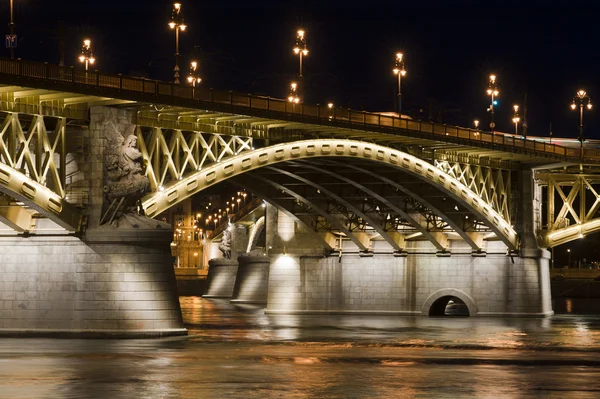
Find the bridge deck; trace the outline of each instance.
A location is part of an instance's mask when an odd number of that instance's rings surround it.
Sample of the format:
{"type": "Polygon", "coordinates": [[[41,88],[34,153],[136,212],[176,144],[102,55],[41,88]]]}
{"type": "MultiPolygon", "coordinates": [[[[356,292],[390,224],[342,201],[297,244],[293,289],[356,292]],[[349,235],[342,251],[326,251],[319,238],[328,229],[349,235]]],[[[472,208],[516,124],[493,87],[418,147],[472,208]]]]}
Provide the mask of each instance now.
{"type": "MultiPolygon", "coordinates": [[[[205,130],[279,141],[312,137],[338,137],[351,138],[411,148],[411,152],[438,151],[454,154],[485,156],[495,159],[539,164],[566,161],[579,162],[581,156],[579,148],[570,148],[550,143],[543,139],[525,139],[511,134],[476,130],[335,107],[291,103],[285,100],[203,88],[197,88],[141,78],[104,74],[97,71],[88,72],[70,67],[16,60],[0,59],[0,110],[11,112],[26,112],[80,119],[88,119],[88,107],[95,105],[111,105],[138,108],[138,124],[185,130],[205,130]]],[[[593,148],[583,148],[584,163],[600,163],[600,150],[593,148]]]]}

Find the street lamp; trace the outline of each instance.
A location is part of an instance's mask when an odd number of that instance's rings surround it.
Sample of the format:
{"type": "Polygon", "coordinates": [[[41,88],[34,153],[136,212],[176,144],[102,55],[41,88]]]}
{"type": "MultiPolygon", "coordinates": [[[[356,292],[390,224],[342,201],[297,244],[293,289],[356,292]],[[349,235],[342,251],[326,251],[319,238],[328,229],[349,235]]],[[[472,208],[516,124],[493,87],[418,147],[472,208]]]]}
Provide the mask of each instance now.
{"type": "Polygon", "coordinates": [[[404,67],[403,53],[398,52],[396,55],[395,61],[395,65],[392,72],[398,76],[398,87],[397,102],[398,112],[399,118],[402,118],[402,104],[401,85],[402,77],[406,75],[405,65],[404,67]]]}
{"type": "Polygon", "coordinates": [[[184,31],[187,27],[184,22],[181,3],[174,3],[171,18],[169,24],[168,24],[170,28],[175,30],[176,44],[176,48],[174,74],[174,84],[179,84],[180,83],[179,79],[180,75],[179,74],[180,70],[179,65],[179,30],[184,31]]]}
{"type": "Polygon", "coordinates": [[[81,53],[79,57],[79,61],[82,63],[85,63],[85,70],[88,71],[89,67],[89,65],[93,65],[95,63],[95,59],[91,48],[91,40],[89,39],[85,39],[82,44],[81,53]]]}
{"type": "Polygon", "coordinates": [[[290,86],[290,91],[288,97],[288,101],[295,104],[299,103],[300,99],[298,96],[298,87],[297,83],[293,82],[292,82],[290,86]]]}
{"type": "Polygon", "coordinates": [[[195,88],[197,83],[198,85],[202,80],[199,75],[197,71],[198,64],[197,61],[192,61],[190,64],[189,73],[187,79],[190,84],[195,88]]]}
{"type": "Polygon", "coordinates": [[[480,121],[476,119],[473,122],[476,132],[475,133],[476,137],[479,133],[479,127],[480,121]]]}
{"type": "Polygon", "coordinates": [[[584,105],[586,105],[587,109],[591,110],[592,106],[591,99],[584,90],[579,90],[576,94],[571,105],[572,110],[576,110],[578,103],[580,112],[579,113],[580,118],[579,129],[579,136],[578,140],[580,141],[580,156],[583,160],[583,141],[585,141],[583,134],[583,115],[584,105]]]}
{"type": "Polygon", "coordinates": [[[487,92],[487,94],[491,96],[491,104],[488,110],[491,114],[491,121],[489,125],[493,133],[495,127],[495,123],[494,119],[495,113],[494,109],[495,101],[495,97],[498,96],[499,92],[497,88],[496,79],[496,75],[489,75],[489,82],[487,92]]]}
{"type": "Polygon", "coordinates": [[[301,29],[297,31],[297,35],[294,46],[293,50],[295,54],[299,55],[299,76],[301,80],[303,76],[302,65],[303,67],[303,56],[306,56],[308,53],[305,36],[305,31],[301,29]]]}
{"type": "Polygon", "coordinates": [[[519,135],[518,134],[518,125],[520,121],[519,110],[519,105],[513,105],[514,113],[512,120],[515,126],[515,134],[519,135]]]}
{"type": "MultiPolygon", "coordinates": [[[[12,37],[14,34],[14,20],[13,15],[14,17],[13,8],[14,10],[13,4],[13,0],[10,0],[10,15],[9,32],[12,41],[12,37]]],[[[11,44],[10,49],[10,58],[14,60],[14,48],[11,44]]]]}
{"type": "Polygon", "coordinates": [[[567,249],[568,255],[568,268],[570,268],[571,260],[571,249],[567,249]]]}

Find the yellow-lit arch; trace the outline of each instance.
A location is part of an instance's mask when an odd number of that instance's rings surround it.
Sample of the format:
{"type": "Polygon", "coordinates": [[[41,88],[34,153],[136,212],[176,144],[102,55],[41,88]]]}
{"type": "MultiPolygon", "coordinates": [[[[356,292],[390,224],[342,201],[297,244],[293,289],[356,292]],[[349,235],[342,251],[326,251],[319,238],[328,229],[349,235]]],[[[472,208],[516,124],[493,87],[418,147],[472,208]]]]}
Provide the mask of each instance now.
{"type": "Polygon", "coordinates": [[[600,231],[600,218],[598,218],[579,224],[575,224],[567,227],[555,230],[545,234],[539,243],[541,247],[551,248],[574,240],[580,239],[586,236],[600,231]]]}
{"type": "MultiPolygon", "coordinates": [[[[10,197],[22,202],[67,230],[75,232],[80,229],[81,213],[79,210],[68,203],[61,196],[45,186],[40,184],[18,171],[5,164],[0,163],[0,191],[10,197]]],[[[16,220],[14,224],[18,230],[25,230],[19,227],[20,224],[16,220]]]]}
{"type": "Polygon", "coordinates": [[[380,145],[352,140],[332,139],[317,139],[312,140],[283,143],[243,153],[223,160],[204,169],[172,183],[161,191],[155,192],[142,198],[142,204],[147,216],[154,217],[169,208],[210,186],[240,174],[266,166],[297,159],[324,157],[345,157],[365,159],[386,164],[415,175],[442,190],[472,211],[512,250],[516,250],[518,246],[517,234],[511,226],[491,207],[466,186],[428,162],[406,153],[380,145]]]}

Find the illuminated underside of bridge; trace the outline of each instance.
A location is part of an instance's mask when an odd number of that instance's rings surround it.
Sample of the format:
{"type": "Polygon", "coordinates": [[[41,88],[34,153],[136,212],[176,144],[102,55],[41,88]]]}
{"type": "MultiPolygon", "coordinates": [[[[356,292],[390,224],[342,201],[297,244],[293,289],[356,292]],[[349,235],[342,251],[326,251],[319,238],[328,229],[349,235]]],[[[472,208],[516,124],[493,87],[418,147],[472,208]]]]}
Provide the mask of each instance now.
{"type": "MultiPolygon", "coordinates": [[[[394,118],[365,112],[290,104],[283,100],[180,86],[148,80],[90,73],[33,63],[31,73],[21,71],[18,77],[5,65],[0,70],[0,109],[5,119],[0,138],[3,176],[12,176],[0,181],[8,209],[18,206],[27,210],[0,212],[0,219],[17,231],[31,231],[31,217],[40,214],[71,232],[85,229],[85,199],[87,195],[81,169],[69,170],[70,154],[85,156],[85,139],[76,129],[85,129],[91,106],[110,106],[133,112],[141,149],[147,163],[147,174],[154,192],[143,200],[148,209],[157,201],[170,206],[184,199],[186,194],[181,192],[175,201],[169,199],[170,188],[195,179],[206,169],[245,153],[281,144],[309,140],[349,140],[371,143],[415,157],[441,170],[448,179],[456,181],[496,214],[497,225],[469,205],[399,170],[359,160],[355,161],[305,159],[267,167],[248,174],[256,191],[272,197],[274,189],[281,194],[271,199],[318,231],[332,231],[345,236],[359,245],[361,235],[378,236],[398,249],[402,239],[427,239],[442,251],[447,238],[465,240],[475,251],[485,239],[501,239],[513,250],[519,246],[513,227],[518,220],[514,206],[516,173],[524,167],[544,166],[544,172],[537,181],[545,189],[560,186],[549,182],[557,179],[568,185],[568,177],[578,172],[577,149],[570,149],[507,135],[394,118]],[[315,170],[329,170],[337,173],[320,173],[315,170]],[[308,194],[321,191],[317,199],[308,194]],[[498,230],[507,230],[498,237],[498,230]]],[[[595,214],[598,207],[595,201],[579,201],[573,197],[557,195],[565,205],[556,216],[552,205],[536,218],[538,239],[542,246],[553,246],[596,230],[595,214]]],[[[592,149],[586,153],[586,173],[594,176],[597,153],[592,149]]],[[[147,212],[154,216],[168,208],[164,206],[147,212]]],[[[588,178],[590,187],[596,182],[588,178]]]]}

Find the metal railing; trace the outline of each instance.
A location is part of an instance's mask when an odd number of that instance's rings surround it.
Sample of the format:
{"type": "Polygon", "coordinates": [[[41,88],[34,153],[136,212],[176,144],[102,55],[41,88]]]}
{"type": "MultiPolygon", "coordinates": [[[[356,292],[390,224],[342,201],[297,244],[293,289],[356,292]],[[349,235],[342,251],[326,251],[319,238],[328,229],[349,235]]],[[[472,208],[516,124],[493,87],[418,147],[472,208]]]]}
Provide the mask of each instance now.
{"type": "Polygon", "coordinates": [[[227,215],[227,218],[223,218],[223,222],[216,226],[216,227],[212,232],[207,233],[207,237],[210,241],[214,239],[224,232],[225,229],[228,228],[229,224],[237,222],[245,217],[251,213],[260,206],[262,206],[262,198],[256,197],[247,203],[240,209],[237,212],[227,215]]]}
{"type": "MultiPolygon", "coordinates": [[[[499,132],[490,132],[460,127],[401,118],[362,111],[317,105],[295,104],[283,99],[235,93],[231,91],[219,91],[202,87],[194,87],[141,78],[106,74],[95,71],[88,71],[45,63],[31,62],[22,60],[0,59],[0,75],[11,76],[18,78],[28,78],[65,84],[69,86],[68,90],[78,89],[76,85],[85,85],[81,88],[89,87],[113,89],[158,97],[167,96],[177,98],[238,107],[296,116],[301,122],[324,125],[330,125],[364,130],[377,129],[393,133],[403,131],[417,132],[433,136],[438,141],[445,137],[468,140],[467,146],[475,143],[496,145],[508,148],[507,152],[520,152],[525,151],[536,156],[553,156],[576,160],[580,159],[581,153],[579,148],[569,148],[536,140],[521,138],[517,136],[499,132]]],[[[589,161],[600,161],[600,149],[584,149],[584,160],[589,161]]]]}

